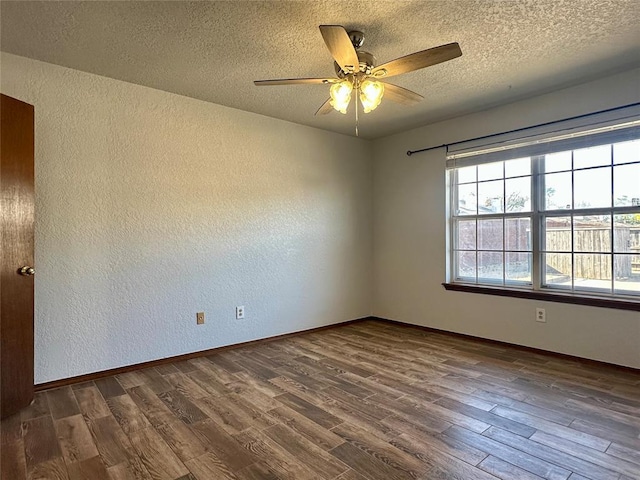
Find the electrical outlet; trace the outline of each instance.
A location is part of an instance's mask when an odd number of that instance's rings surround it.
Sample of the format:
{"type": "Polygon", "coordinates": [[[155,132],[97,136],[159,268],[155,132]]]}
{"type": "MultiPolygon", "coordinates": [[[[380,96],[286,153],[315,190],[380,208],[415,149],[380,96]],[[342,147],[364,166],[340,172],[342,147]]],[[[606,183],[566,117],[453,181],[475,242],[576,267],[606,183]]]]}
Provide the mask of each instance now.
{"type": "Polygon", "coordinates": [[[546,323],[546,313],[545,309],[541,308],[536,308],[536,313],[535,320],[538,322],[546,323]]]}
{"type": "Polygon", "coordinates": [[[236,319],[244,319],[245,311],[244,306],[237,306],[236,309],[236,319]]]}
{"type": "Polygon", "coordinates": [[[198,312],[196,315],[197,324],[200,325],[204,324],[205,322],[205,313],[203,312],[198,312]]]}

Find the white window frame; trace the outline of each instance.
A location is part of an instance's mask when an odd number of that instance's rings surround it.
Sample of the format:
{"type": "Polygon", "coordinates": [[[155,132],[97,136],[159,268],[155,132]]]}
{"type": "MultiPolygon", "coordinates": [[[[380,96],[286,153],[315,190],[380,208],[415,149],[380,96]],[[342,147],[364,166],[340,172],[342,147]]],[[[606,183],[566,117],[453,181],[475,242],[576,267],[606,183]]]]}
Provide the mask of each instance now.
{"type": "MultiPolygon", "coordinates": [[[[615,289],[615,271],[611,272],[611,287],[609,291],[599,289],[575,288],[575,269],[571,274],[571,287],[545,283],[545,275],[541,267],[546,264],[544,245],[544,223],[548,217],[570,217],[572,228],[574,217],[593,215],[611,215],[611,250],[602,254],[611,255],[611,268],[614,269],[614,216],[627,213],[640,214],[640,206],[615,206],[613,200],[613,182],[614,162],[613,155],[609,167],[612,173],[611,186],[612,203],[610,207],[596,208],[576,208],[575,197],[570,209],[544,210],[545,195],[544,180],[544,159],[547,154],[605,144],[612,144],[640,138],[640,120],[634,119],[557,135],[516,140],[504,143],[464,150],[447,155],[448,226],[447,231],[447,284],[460,284],[502,290],[528,290],[538,293],[560,294],[566,293],[576,297],[598,296],[640,303],[640,293],[615,289]],[[529,156],[531,163],[531,212],[507,212],[504,204],[503,213],[480,214],[477,209],[475,215],[457,215],[457,168],[510,160],[529,156]],[[475,247],[476,257],[476,278],[458,277],[457,252],[457,225],[459,220],[476,220],[476,233],[479,221],[486,219],[503,219],[503,249],[494,251],[503,254],[503,279],[492,281],[478,278],[478,264],[479,240],[477,234],[475,247]],[[506,242],[505,219],[530,217],[531,233],[531,282],[507,281],[505,256],[508,252],[506,242]]],[[[574,168],[572,152],[571,174],[572,180],[572,197],[576,194],[573,185],[575,172],[587,169],[574,168]]],[[[574,256],[577,252],[572,237],[571,252],[551,252],[556,253],[570,253],[575,268],[574,256]]],[[[481,183],[476,176],[475,185],[481,183]]]]}

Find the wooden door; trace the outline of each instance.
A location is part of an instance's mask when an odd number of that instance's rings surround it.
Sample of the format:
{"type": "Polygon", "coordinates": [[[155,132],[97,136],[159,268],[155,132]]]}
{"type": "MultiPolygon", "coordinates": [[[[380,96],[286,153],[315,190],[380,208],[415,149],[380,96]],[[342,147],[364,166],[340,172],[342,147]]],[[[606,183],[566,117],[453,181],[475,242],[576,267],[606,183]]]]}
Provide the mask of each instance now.
{"type": "Polygon", "coordinates": [[[0,255],[1,259],[0,296],[0,417],[4,418],[30,404],[33,398],[34,370],[34,340],[33,317],[34,313],[33,246],[34,200],[34,110],[33,106],[1,94],[0,115],[0,182],[1,220],[0,255]]]}

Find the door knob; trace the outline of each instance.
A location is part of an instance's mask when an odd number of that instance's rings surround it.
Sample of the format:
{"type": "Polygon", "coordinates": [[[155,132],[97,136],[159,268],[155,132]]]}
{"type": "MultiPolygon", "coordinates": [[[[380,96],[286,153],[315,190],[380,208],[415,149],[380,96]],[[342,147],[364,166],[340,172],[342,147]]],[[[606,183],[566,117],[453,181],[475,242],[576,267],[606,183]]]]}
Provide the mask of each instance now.
{"type": "Polygon", "coordinates": [[[35,273],[35,269],[32,267],[28,266],[24,266],[20,268],[19,273],[20,275],[27,276],[33,276],[35,273]]]}

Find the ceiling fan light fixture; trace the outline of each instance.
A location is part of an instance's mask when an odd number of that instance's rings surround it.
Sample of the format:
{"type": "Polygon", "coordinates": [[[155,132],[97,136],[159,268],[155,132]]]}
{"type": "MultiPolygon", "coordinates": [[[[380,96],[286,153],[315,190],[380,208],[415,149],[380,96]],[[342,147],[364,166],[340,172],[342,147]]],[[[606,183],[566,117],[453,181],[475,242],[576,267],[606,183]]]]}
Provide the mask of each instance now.
{"type": "Polygon", "coordinates": [[[347,109],[351,100],[351,95],[353,88],[352,84],[349,80],[345,80],[333,84],[330,89],[330,95],[331,99],[330,103],[333,108],[342,114],[346,114],[347,109]]]}
{"type": "Polygon", "coordinates": [[[384,84],[374,80],[366,79],[361,84],[359,89],[360,91],[360,100],[364,109],[364,113],[368,113],[376,109],[381,102],[384,92],[384,84]]]}
{"type": "Polygon", "coordinates": [[[378,107],[385,92],[389,100],[404,105],[412,105],[421,101],[424,97],[403,87],[386,82],[386,78],[411,72],[452,60],[463,55],[459,45],[455,42],[415,52],[377,66],[374,55],[361,49],[365,35],[360,31],[348,31],[341,25],[320,25],[319,29],[325,44],[334,61],[335,78],[298,78],[263,80],[253,81],[258,86],[331,84],[330,98],[323,103],[314,115],[325,115],[334,110],[346,115],[354,89],[356,94],[355,104],[356,136],[358,135],[358,97],[365,113],[369,113],[378,107]],[[378,81],[384,77],[384,82],[378,81]]]}

